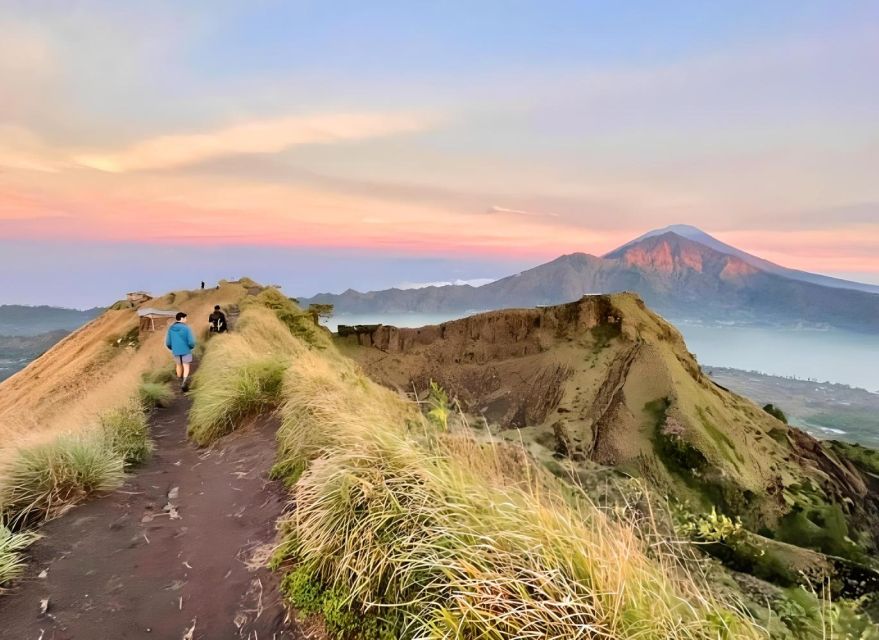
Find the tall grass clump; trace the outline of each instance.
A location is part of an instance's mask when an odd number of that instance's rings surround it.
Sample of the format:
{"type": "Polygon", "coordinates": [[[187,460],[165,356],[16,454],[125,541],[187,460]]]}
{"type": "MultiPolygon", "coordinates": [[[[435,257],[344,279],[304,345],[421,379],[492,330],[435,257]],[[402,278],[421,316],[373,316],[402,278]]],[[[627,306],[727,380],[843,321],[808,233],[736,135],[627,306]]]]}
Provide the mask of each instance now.
{"type": "Polygon", "coordinates": [[[322,355],[301,354],[288,372],[279,442],[280,470],[292,474],[295,511],[283,525],[286,536],[275,561],[295,568],[297,592],[312,593],[300,586],[311,583],[332,594],[345,593],[343,600],[351,613],[383,619],[390,637],[511,639],[516,638],[628,638],[698,640],[760,637],[760,630],[735,608],[713,600],[704,584],[672,553],[650,549],[653,539],[645,517],[613,518],[586,499],[566,500],[534,467],[514,473],[490,473],[496,449],[455,441],[475,437],[466,433],[444,433],[412,409],[411,404],[365,380],[353,367],[322,355]],[[468,461],[462,464],[454,452],[467,449],[468,461]]]}
{"type": "Polygon", "coordinates": [[[417,423],[418,414],[414,406],[405,403],[369,382],[350,361],[340,358],[332,351],[301,353],[285,376],[283,394],[285,401],[280,410],[281,424],[277,434],[278,454],[273,474],[292,485],[305,469],[309,461],[319,457],[329,446],[338,446],[340,437],[357,426],[350,418],[356,415],[358,420],[381,422],[392,428],[417,423]]]}
{"type": "Polygon", "coordinates": [[[92,427],[80,433],[60,435],[50,442],[35,444],[20,448],[0,470],[0,521],[16,529],[56,517],[93,494],[111,490],[122,484],[125,467],[143,462],[152,450],[147,419],[139,402],[133,401],[128,405],[100,414],[92,427]]]}
{"type": "Polygon", "coordinates": [[[19,450],[0,475],[3,479],[0,488],[0,518],[15,529],[28,524],[56,517],[91,494],[111,490],[119,486],[123,480],[124,460],[109,444],[103,434],[97,431],[80,435],[64,435],[51,442],[34,445],[19,450]]]}
{"type": "Polygon", "coordinates": [[[281,401],[284,372],[290,364],[293,355],[306,349],[271,310],[253,305],[243,311],[234,334],[220,334],[209,341],[204,357],[193,379],[193,401],[189,416],[189,434],[198,444],[205,445],[232,431],[246,418],[275,408],[281,401]]]}
{"type": "Polygon", "coordinates": [[[166,366],[156,368],[143,374],[142,381],[145,383],[164,384],[172,382],[176,377],[175,365],[171,364],[166,366]]]}
{"type": "Polygon", "coordinates": [[[168,383],[145,381],[140,384],[138,391],[138,396],[144,408],[163,407],[168,407],[174,398],[174,393],[168,383]]]}
{"type": "Polygon", "coordinates": [[[99,422],[105,446],[122,460],[125,467],[143,463],[151,455],[153,448],[153,444],[149,437],[149,427],[147,417],[142,406],[136,403],[130,403],[129,405],[106,412],[99,416],[99,422]]]}
{"type": "Polygon", "coordinates": [[[37,534],[31,532],[15,533],[0,523],[0,594],[2,592],[4,585],[21,574],[26,565],[23,552],[38,538],[37,534]]]}

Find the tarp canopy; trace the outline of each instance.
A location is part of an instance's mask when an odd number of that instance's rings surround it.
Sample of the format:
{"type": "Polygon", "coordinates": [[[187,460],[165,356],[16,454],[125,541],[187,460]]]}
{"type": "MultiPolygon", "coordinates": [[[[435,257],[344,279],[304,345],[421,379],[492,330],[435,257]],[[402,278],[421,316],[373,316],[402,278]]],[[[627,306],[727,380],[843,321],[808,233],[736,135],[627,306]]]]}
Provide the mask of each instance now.
{"type": "Polygon", "coordinates": [[[158,317],[156,318],[175,317],[176,315],[177,311],[173,310],[164,310],[153,308],[139,308],[137,311],[138,315],[142,317],[158,317]]]}

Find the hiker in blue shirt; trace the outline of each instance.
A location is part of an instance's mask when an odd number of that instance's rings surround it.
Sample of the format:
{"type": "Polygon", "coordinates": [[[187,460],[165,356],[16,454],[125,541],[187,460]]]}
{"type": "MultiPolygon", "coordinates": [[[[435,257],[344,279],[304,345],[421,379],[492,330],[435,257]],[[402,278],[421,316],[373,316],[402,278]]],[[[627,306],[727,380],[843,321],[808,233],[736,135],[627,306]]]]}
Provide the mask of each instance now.
{"type": "Polygon", "coordinates": [[[176,315],[176,322],[169,327],[166,336],[165,345],[171,352],[175,362],[177,377],[181,384],[182,392],[188,391],[189,383],[190,367],[193,359],[192,352],[196,344],[194,336],[191,330],[187,325],[187,314],[179,311],[176,315]]]}

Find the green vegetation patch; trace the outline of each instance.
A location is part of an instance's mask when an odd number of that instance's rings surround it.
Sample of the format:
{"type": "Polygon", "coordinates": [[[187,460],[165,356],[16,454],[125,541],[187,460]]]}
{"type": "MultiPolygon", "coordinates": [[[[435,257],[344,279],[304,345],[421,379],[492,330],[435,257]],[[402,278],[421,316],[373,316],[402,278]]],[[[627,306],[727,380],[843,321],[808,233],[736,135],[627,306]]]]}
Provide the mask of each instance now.
{"type": "Polygon", "coordinates": [[[138,395],[141,402],[145,408],[166,407],[170,405],[175,396],[173,391],[168,383],[150,382],[145,381],[141,383],[138,389],[138,395]]]}
{"type": "Polygon", "coordinates": [[[697,411],[700,421],[706,432],[712,440],[717,446],[721,454],[738,469],[740,469],[739,463],[744,463],[744,458],[736,448],[735,445],[726,433],[717,428],[708,417],[705,410],[701,407],[697,407],[697,411]]]}
{"type": "Polygon", "coordinates": [[[667,412],[671,402],[666,398],[661,398],[650,402],[645,405],[645,410],[652,418],[654,422],[654,446],[658,456],[669,471],[681,476],[692,478],[695,472],[699,472],[708,466],[708,460],[700,450],[684,438],[683,428],[677,428],[669,424],[667,412]]]}
{"type": "Polygon", "coordinates": [[[3,587],[12,580],[20,576],[26,565],[24,552],[39,536],[32,532],[16,533],[0,523],[0,593],[2,593],[3,587]]]}
{"type": "Polygon", "coordinates": [[[815,504],[809,505],[795,504],[791,511],[781,519],[775,532],[775,537],[780,540],[801,546],[816,549],[825,553],[857,561],[864,561],[864,553],[854,541],[849,538],[849,531],[845,515],[838,504],[815,504]]]}
{"type": "Polygon", "coordinates": [[[112,490],[121,484],[123,477],[124,461],[109,445],[101,433],[85,435],[68,435],[60,437],[52,442],[40,444],[21,449],[5,471],[3,484],[0,488],[0,517],[16,529],[27,524],[58,516],[71,506],[80,502],[93,493],[112,490]]]}
{"type": "Polygon", "coordinates": [[[206,375],[200,370],[195,377],[196,390],[189,416],[189,434],[199,445],[205,445],[231,432],[241,420],[276,407],[280,403],[283,375],[288,363],[277,358],[267,357],[206,375]]]}
{"type": "Polygon", "coordinates": [[[38,522],[56,517],[93,494],[111,490],[119,486],[123,480],[125,467],[143,462],[152,450],[146,418],[138,402],[128,406],[101,414],[98,418],[96,426],[81,434],[62,435],[47,443],[42,443],[21,448],[4,468],[0,490],[0,520],[16,530],[38,522]]]}
{"type": "Polygon", "coordinates": [[[242,303],[242,309],[254,306],[259,306],[272,310],[293,335],[301,339],[309,345],[321,349],[326,348],[328,341],[325,331],[318,326],[310,312],[304,311],[291,299],[284,296],[277,288],[266,288],[256,295],[245,299],[242,303]]]}
{"type": "Polygon", "coordinates": [[[388,615],[388,619],[382,619],[375,612],[352,609],[350,594],[340,587],[328,588],[320,582],[319,578],[303,566],[299,566],[285,575],[282,581],[281,589],[290,605],[302,614],[309,615],[320,614],[326,630],[332,637],[340,639],[355,638],[362,640],[396,640],[403,637],[399,622],[394,615],[388,615]]]}
{"type": "Polygon", "coordinates": [[[828,448],[842,457],[848,459],[863,471],[879,476],[879,450],[868,448],[858,444],[847,443],[839,441],[826,441],[822,443],[825,448],[828,448]]]}
{"type": "Polygon", "coordinates": [[[862,610],[862,603],[858,601],[832,600],[820,584],[816,588],[794,587],[784,589],[780,598],[776,598],[772,604],[770,623],[777,620],[780,625],[770,624],[771,638],[781,640],[879,640],[879,626],[862,610]]]}
{"type": "Polygon", "coordinates": [[[593,340],[592,353],[596,354],[602,351],[610,345],[611,341],[619,336],[621,332],[621,323],[603,323],[592,327],[590,331],[593,340]]]}
{"type": "Polygon", "coordinates": [[[142,376],[142,381],[146,383],[161,384],[171,383],[176,377],[175,365],[167,365],[169,366],[160,367],[145,373],[142,376]]]}
{"type": "Polygon", "coordinates": [[[106,412],[99,417],[99,421],[104,441],[106,445],[115,455],[120,457],[126,467],[141,464],[149,457],[153,450],[153,444],[149,437],[149,426],[147,418],[142,408],[133,403],[131,405],[106,412]]]}
{"type": "Polygon", "coordinates": [[[786,415],[782,409],[771,403],[769,403],[763,406],[763,410],[777,419],[786,424],[788,423],[788,419],[786,415]]]}
{"type": "MultiPolygon", "coordinates": [[[[712,465],[703,452],[685,438],[683,427],[668,418],[667,413],[670,403],[666,397],[645,404],[645,410],[654,422],[654,450],[659,460],[668,472],[680,480],[689,491],[689,497],[699,502],[705,510],[716,508],[719,512],[744,517],[748,526],[754,526],[756,516],[751,508],[756,496],[751,490],[744,489],[733,479],[712,465]]],[[[729,455],[728,447],[731,443],[729,438],[714,428],[717,433],[719,447],[729,455]]]]}

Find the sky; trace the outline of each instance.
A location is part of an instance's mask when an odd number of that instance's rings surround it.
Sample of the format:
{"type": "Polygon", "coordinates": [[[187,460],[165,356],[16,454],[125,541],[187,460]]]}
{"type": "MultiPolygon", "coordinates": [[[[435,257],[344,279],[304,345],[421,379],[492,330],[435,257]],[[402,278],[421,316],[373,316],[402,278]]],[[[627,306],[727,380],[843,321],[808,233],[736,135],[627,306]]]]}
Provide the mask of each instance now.
{"type": "Polygon", "coordinates": [[[0,302],[84,307],[110,303],[132,289],[164,291],[242,275],[281,285],[292,295],[498,278],[576,250],[600,255],[650,229],[679,223],[696,225],[728,243],[786,266],[879,283],[879,4],[872,2],[603,2],[576,1],[297,2],[5,2],[0,13],[0,302]]]}

